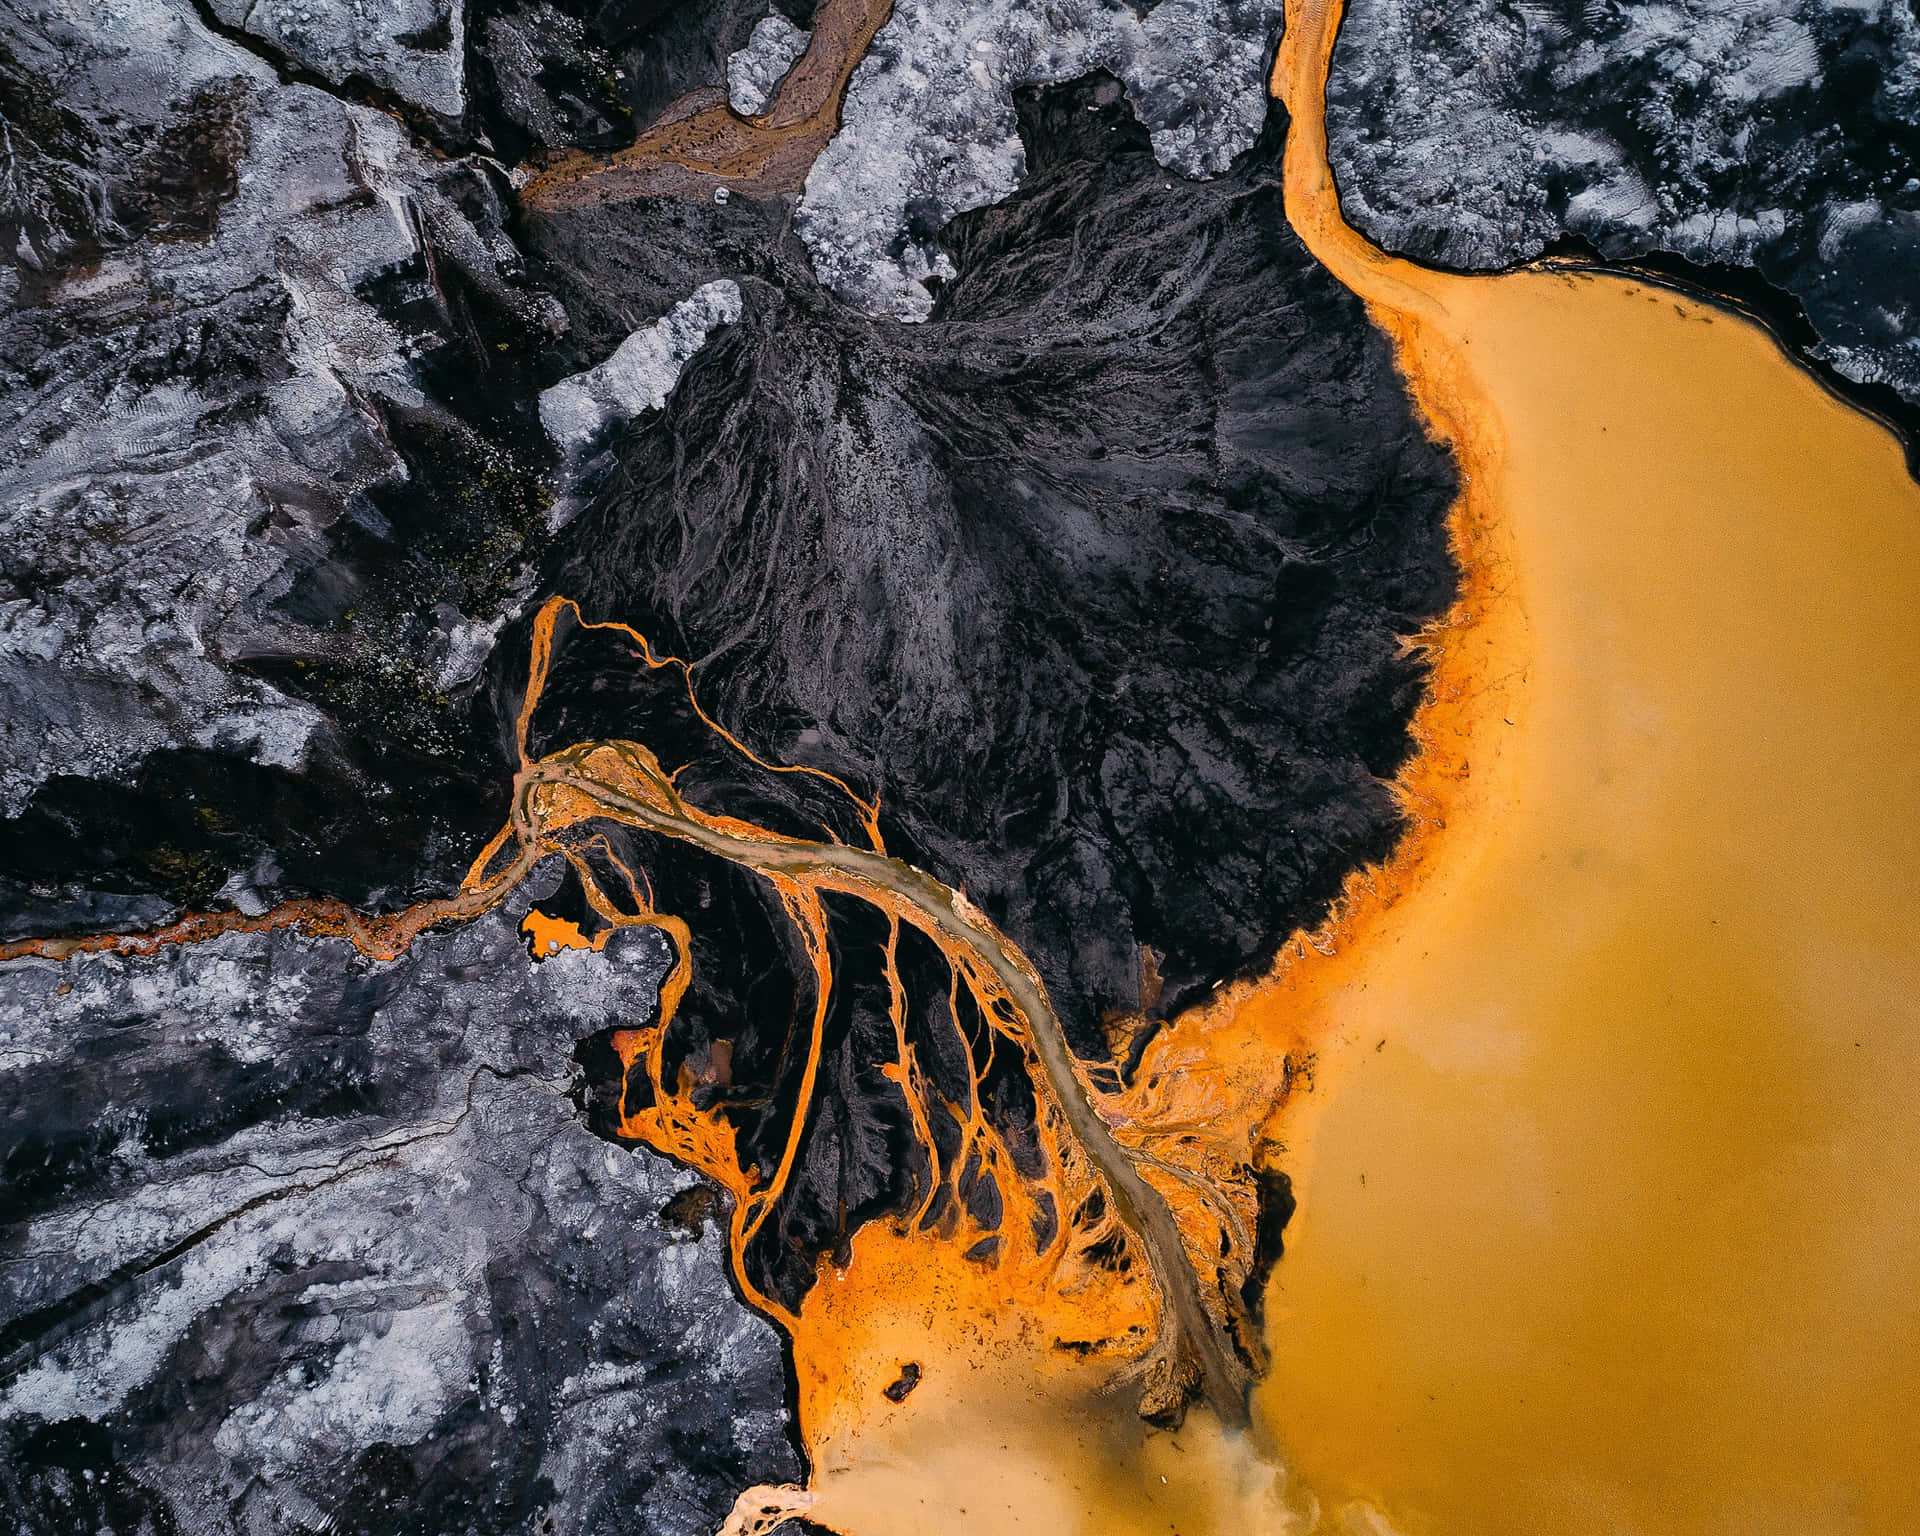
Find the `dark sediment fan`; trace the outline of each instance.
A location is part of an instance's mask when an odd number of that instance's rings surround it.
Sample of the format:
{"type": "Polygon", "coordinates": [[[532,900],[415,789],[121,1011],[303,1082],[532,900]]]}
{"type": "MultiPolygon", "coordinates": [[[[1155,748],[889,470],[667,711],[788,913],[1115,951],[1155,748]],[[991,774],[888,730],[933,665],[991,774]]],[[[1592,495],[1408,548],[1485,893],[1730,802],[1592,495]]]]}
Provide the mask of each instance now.
{"type": "MultiPolygon", "coordinates": [[[[1321,916],[1348,870],[1387,851],[1398,825],[1385,781],[1403,760],[1424,673],[1400,641],[1443,610],[1455,586],[1443,524],[1454,475],[1413,417],[1384,340],[1287,230],[1275,176],[1281,121],[1228,178],[1188,184],[1160,169],[1112,80],[1098,77],[1022,98],[1030,176],[1007,204],[963,217],[945,235],[959,273],[919,327],[865,319],[823,295],[773,209],[646,202],[532,219],[525,235],[569,309],[583,363],[604,354],[641,312],[711,276],[715,249],[737,251],[747,314],[692,361],[665,411],[614,441],[595,500],[557,539],[545,582],[693,661],[703,704],[765,756],[827,767],[878,798],[890,848],[965,890],[1034,959],[1081,1053],[1106,1058],[1131,1018],[1168,1019],[1226,977],[1262,966],[1288,932],[1321,916]]],[[[823,1073],[834,1106],[816,1113],[800,1178],[759,1277],[792,1298],[862,1213],[900,1200],[910,1166],[868,1167],[898,1145],[898,1091],[869,1071],[878,1034],[856,999],[823,1073]]],[[[659,675],[639,677],[626,647],[583,634],[562,650],[540,719],[548,743],[643,733],[661,717],[659,675]]],[[[692,760],[689,796],[718,812],[747,787],[707,753],[652,741],[668,766],[692,760]]],[[[758,780],[751,815],[818,824],[820,798],[791,779],[758,780]]],[[[709,1015],[740,1020],[754,1009],[720,977],[709,1015]]],[[[496,658],[502,698],[516,682],[508,646],[496,658]]],[[[736,929],[726,941],[753,950],[770,941],[736,929]]],[[[874,937],[842,938],[848,953],[874,952],[874,937]]],[[[782,1003],[774,1033],[800,1027],[782,1003]]]]}

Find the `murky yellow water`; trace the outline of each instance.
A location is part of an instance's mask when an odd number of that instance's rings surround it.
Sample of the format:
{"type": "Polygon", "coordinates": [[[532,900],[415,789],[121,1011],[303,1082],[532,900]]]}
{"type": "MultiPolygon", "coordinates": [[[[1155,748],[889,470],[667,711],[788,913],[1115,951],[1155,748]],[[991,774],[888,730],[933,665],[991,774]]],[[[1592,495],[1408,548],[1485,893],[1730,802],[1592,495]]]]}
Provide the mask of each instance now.
{"type": "MultiPolygon", "coordinates": [[[[1497,528],[1503,592],[1475,617],[1488,638],[1465,714],[1471,769],[1408,892],[1285,988],[1290,1029],[1323,1042],[1316,1085],[1281,1125],[1301,1202],[1270,1296],[1274,1363],[1259,1404],[1299,1476],[1330,1508],[1363,1497],[1403,1531],[1445,1533],[1902,1533],[1920,1530],[1920,500],[1889,434],[1829,396],[1752,324],[1632,280],[1540,272],[1468,281],[1381,260],[1338,225],[1318,153],[1316,58],[1294,57],[1291,86],[1300,156],[1289,164],[1290,208],[1319,254],[1400,330],[1414,389],[1459,437],[1478,514],[1497,528]]],[[[1291,19],[1304,54],[1326,12],[1305,6],[1291,19]]]]}
{"type": "MultiPolygon", "coordinates": [[[[1063,1308],[987,1267],[955,1262],[922,1236],[901,1237],[878,1225],[862,1229],[848,1270],[824,1274],[793,1334],[800,1417],[814,1471],[808,1517],[847,1536],[1174,1536],[1233,1536],[1300,1529],[1287,1482],[1274,1459],[1257,1454],[1251,1440],[1197,1409],[1177,1435],[1142,1423],[1117,1350],[1084,1356],[1058,1347],[1063,1308]],[[883,1395],[909,1361],[920,1369],[916,1386],[897,1404],[883,1395]]],[[[1115,1333],[1117,1299],[1095,1284],[1084,1293],[1083,1335],[1098,1339],[1115,1333]]]]}

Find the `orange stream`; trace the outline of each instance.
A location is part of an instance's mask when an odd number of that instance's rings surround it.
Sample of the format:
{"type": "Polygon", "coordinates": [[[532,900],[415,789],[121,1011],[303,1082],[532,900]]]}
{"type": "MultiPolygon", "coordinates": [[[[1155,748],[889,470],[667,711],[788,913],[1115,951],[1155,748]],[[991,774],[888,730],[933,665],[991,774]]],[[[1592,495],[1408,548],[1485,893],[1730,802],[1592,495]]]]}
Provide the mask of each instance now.
{"type": "MultiPolygon", "coordinates": [[[[852,893],[880,908],[890,920],[885,959],[891,986],[897,1055],[885,1070],[904,1092],[929,1167],[912,1211],[895,1225],[896,1237],[962,1251],[998,1235],[992,1266],[1012,1283],[1041,1287],[1087,1263],[1085,1253],[1115,1230],[1112,1215],[1070,1220],[1096,1186],[1073,1145],[1062,1137],[1058,1108],[1048,1104],[1027,1033],[1028,1023],[976,948],[956,942],[900,894],[830,867],[811,868],[810,844],[687,804],[649,749],[632,742],[585,743],[536,762],[528,756],[531,723],[545,686],[556,620],[575,606],[554,598],[536,616],[531,674],[517,725],[523,767],[512,833],[569,859],[606,931],[639,922],[662,927],[674,937],[679,955],[652,1022],[613,1037],[631,1087],[636,1071],[646,1078],[645,1107],[622,1108],[621,1131],[715,1178],[731,1195],[730,1235],[737,1280],[753,1304],[794,1332],[801,1318],[751,1283],[745,1252],[788,1188],[815,1090],[823,1032],[834,985],[823,893],[852,893]],[[664,1063],[668,1033],[691,976],[691,936],[683,919],[656,911],[644,875],[624,866],[600,838],[600,853],[616,870],[624,887],[617,900],[604,891],[569,829],[615,819],[673,836],[677,824],[767,849],[768,861],[754,866],[771,884],[810,957],[814,981],[808,1045],[794,1113],[780,1160],[772,1170],[742,1163],[730,1122],[693,1102],[699,1083],[686,1065],[668,1082],[664,1063]],[[906,1036],[904,988],[897,971],[897,942],[903,922],[927,934],[950,963],[954,989],[966,988],[986,1026],[1008,1048],[1027,1056],[1043,1108],[1036,1131],[1052,1177],[1044,1191],[1029,1189],[975,1090],[964,1105],[948,1104],[930,1088],[906,1036]],[[1005,1207],[997,1229],[981,1228],[959,1200],[947,1199],[935,1218],[935,1201],[960,1173],[993,1177],[1005,1207]],[[961,1134],[957,1153],[943,1166],[925,1118],[938,1112],[953,1116],[961,1134]],[[1037,1240],[1043,1200],[1054,1219],[1047,1239],[1037,1240]]],[[[656,655],[643,635],[626,625],[611,623],[582,626],[616,632],[634,642],[637,660],[650,669],[679,668],[693,708],[729,745],[770,772],[807,774],[835,786],[856,809],[874,851],[883,852],[876,807],[829,773],[765,763],[700,709],[684,662],[656,655]]],[[[581,941],[536,915],[526,922],[531,936],[564,946],[581,941]]],[[[1133,1316],[1127,1325],[1141,1338],[1150,1331],[1151,1317],[1133,1316]]],[[[484,857],[471,880],[485,880],[484,857]]]]}

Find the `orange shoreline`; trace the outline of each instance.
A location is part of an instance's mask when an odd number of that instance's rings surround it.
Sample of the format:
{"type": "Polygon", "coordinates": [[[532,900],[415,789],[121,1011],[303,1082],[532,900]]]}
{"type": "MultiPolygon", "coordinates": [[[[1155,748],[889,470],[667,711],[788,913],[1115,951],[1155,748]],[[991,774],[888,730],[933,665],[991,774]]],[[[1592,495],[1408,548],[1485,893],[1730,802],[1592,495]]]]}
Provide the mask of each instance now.
{"type": "Polygon", "coordinates": [[[1454,540],[1468,586],[1434,649],[1434,692],[1418,723],[1423,751],[1400,785],[1415,826],[1384,869],[1351,885],[1334,925],[1196,1024],[1193,1057],[1235,1064],[1268,1048],[1316,1053],[1317,1088],[1269,1117],[1257,1144],[1294,1178],[1299,1205],[1268,1294],[1272,1367],[1257,1397],[1263,1424],[1340,1530],[1539,1532],[1909,1531],[1920,1511],[1911,1478],[1920,1432],[1905,1409],[1920,1388],[1920,1142],[1915,869],[1920,823],[1897,789],[1920,759],[1920,667],[1909,616],[1920,587],[1920,502],[1895,438],[1739,312],[1630,274],[1552,264],[1474,278],[1426,270],[1378,252],[1345,224],[1325,159],[1322,98],[1340,7],[1298,0],[1275,78],[1292,111],[1285,180],[1295,230],[1392,337],[1412,394],[1464,475],[1454,540]]]}
{"type": "MultiPolygon", "coordinates": [[[[1444,308],[1400,274],[1417,270],[1378,251],[1345,225],[1327,160],[1322,98],[1340,10],[1321,1],[1290,9],[1287,32],[1273,66],[1271,88],[1291,111],[1284,170],[1288,219],[1322,263],[1365,300],[1369,317],[1392,341],[1399,370],[1428,433],[1454,456],[1461,488],[1446,520],[1460,586],[1447,613],[1404,642],[1430,664],[1428,685],[1408,728],[1415,749],[1389,786],[1407,824],[1388,859],[1351,873],[1326,919],[1284,943],[1263,975],[1231,984],[1169,1023],[1148,1045],[1130,1088],[1103,1102],[1124,1145],[1154,1153],[1233,1198],[1244,1223],[1255,1218],[1257,1172],[1298,1172],[1287,1156],[1287,1113],[1298,1092],[1312,1089],[1321,1040],[1304,1023],[1317,1015],[1311,1000],[1334,979],[1328,961],[1365,946],[1390,912],[1431,876],[1450,822],[1468,813],[1493,813],[1510,788],[1502,750],[1526,680],[1531,643],[1507,527],[1491,494],[1505,449],[1497,416],[1462,380],[1459,343],[1443,333],[1444,308]]],[[[1169,1201],[1198,1221],[1194,1190],[1145,1169],[1169,1201]]]]}

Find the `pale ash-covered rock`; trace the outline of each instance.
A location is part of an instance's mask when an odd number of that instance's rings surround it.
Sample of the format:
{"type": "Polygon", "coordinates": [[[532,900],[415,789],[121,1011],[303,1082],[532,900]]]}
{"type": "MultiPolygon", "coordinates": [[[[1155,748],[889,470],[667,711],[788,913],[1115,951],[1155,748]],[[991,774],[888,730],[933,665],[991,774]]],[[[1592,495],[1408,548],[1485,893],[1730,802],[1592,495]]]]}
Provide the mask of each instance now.
{"type": "Polygon", "coordinates": [[[1185,178],[1218,175],[1256,141],[1267,114],[1266,74],[1282,11],[1280,0],[1164,0],[1144,13],[1106,0],[983,0],[899,0],[849,84],[840,130],[811,168],[796,224],[822,282],[842,298],[874,314],[918,322],[932,311],[931,281],[951,280],[954,265],[938,244],[939,232],[959,213],[1003,201],[1020,185],[1027,169],[1012,98],[1016,88],[1059,83],[1103,69],[1121,81],[1162,165],[1185,178]]]}
{"type": "Polygon", "coordinates": [[[722,278],[702,285],[658,321],[634,331],[604,363],[563,380],[542,392],[539,404],[541,421],[557,446],[568,455],[579,454],[611,425],[662,407],[678,381],[683,368],[717,326],[737,323],[742,313],[742,293],[734,281],[722,278]]]}
{"type": "Polygon", "coordinates": [[[1388,249],[1461,268],[1490,269],[1531,258],[1560,236],[1578,236],[1612,258],[1667,251],[1698,263],[1749,264],[1799,298],[1821,340],[1817,352],[1854,380],[1888,384],[1920,403],[1920,21],[1905,0],[1829,4],[1800,0],[1607,0],[1582,6],[1471,0],[1440,12],[1408,0],[1352,0],[1334,56],[1328,106],[1331,158],[1349,220],[1388,249]]]}
{"type": "Polygon", "coordinates": [[[92,1531],[112,1488],[122,1529],[143,1508],[157,1530],[362,1529],[381,1499],[402,1501],[422,1527],[705,1535],[744,1485],[794,1477],[777,1337],[729,1291],[723,1237],[711,1221],[662,1220],[661,1208],[696,1182],[653,1155],[590,1135],[574,1102],[576,1039],[649,1017],[673,950],[658,930],[628,930],[606,948],[531,963],[508,913],[420,941],[401,962],[374,965],[339,943],[238,935],[145,958],[20,962],[0,970],[0,1113],[11,1149],[0,1248],[0,1417],[12,1514],[36,1531],[92,1531]]]}
{"type": "Polygon", "coordinates": [[[730,55],[727,66],[728,100],[734,111],[748,117],[763,112],[794,63],[803,55],[811,39],[811,32],[797,27],[790,19],[776,12],[756,23],[746,46],[730,55]]]}
{"type": "Polygon", "coordinates": [[[205,30],[186,0],[140,0],[104,9],[72,2],[30,14],[0,6],[0,35],[29,91],[59,90],[65,140],[43,145],[13,124],[14,178],[0,221],[17,229],[11,264],[0,267],[0,687],[0,810],[12,815],[54,774],[123,780],[161,748],[228,752],[274,768],[299,769],[324,721],[316,709],[233,667],[234,658],[312,648],[276,611],[301,572],[329,559],[328,530],[344,516],[380,526],[367,494],[409,478],[380,412],[427,406],[413,371],[420,345],[366,296],[382,274],[433,261],[514,304],[503,276],[519,259],[500,231],[468,216],[486,201],[483,177],[420,149],[392,116],[278,78],[254,56],[205,30]]]}
{"type": "Polygon", "coordinates": [[[464,76],[465,21],[462,0],[209,0],[215,15],[223,22],[265,42],[291,62],[314,71],[338,87],[360,79],[443,118],[457,119],[466,107],[464,76]]]}

